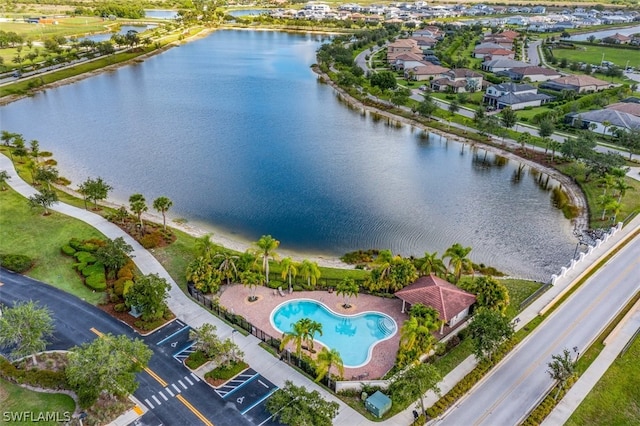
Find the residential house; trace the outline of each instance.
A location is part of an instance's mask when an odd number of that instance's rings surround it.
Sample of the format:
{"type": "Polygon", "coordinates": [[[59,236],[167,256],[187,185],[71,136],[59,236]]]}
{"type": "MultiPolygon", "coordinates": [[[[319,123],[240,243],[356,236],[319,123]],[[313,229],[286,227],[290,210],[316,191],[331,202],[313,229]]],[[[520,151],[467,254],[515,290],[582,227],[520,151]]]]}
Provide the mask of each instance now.
{"type": "Polygon", "coordinates": [[[412,36],[411,39],[416,40],[418,47],[419,47],[424,50],[433,48],[437,43],[438,42],[435,38],[424,36],[412,36]]]}
{"type": "Polygon", "coordinates": [[[536,87],[526,84],[506,83],[496,85],[492,85],[488,87],[483,98],[483,102],[499,110],[509,107],[513,110],[523,109],[529,106],[536,107],[553,100],[553,97],[545,94],[539,94],[536,87]]]}
{"type": "Polygon", "coordinates": [[[453,328],[461,323],[469,316],[471,308],[476,301],[476,296],[463,290],[448,282],[432,274],[418,278],[415,282],[396,292],[395,296],[402,300],[402,312],[406,312],[411,306],[418,304],[433,308],[438,311],[439,317],[443,322],[440,330],[440,334],[444,333],[445,327],[453,328]]]}
{"type": "Polygon", "coordinates": [[[626,102],[621,102],[615,103],[607,106],[606,109],[610,109],[629,114],[640,118],[640,103],[626,102]]]}
{"type": "Polygon", "coordinates": [[[600,91],[610,87],[611,84],[607,82],[588,75],[572,75],[558,78],[547,81],[541,84],[539,87],[558,91],[567,90],[572,90],[579,93],[600,91]]]}
{"type": "Polygon", "coordinates": [[[422,49],[419,48],[416,40],[410,39],[400,39],[390,43],[387,47],[387,62],[390,63],[396,59],[399,55],[409,53],[422,54],[422,49]]]}
{"type": "Polygon", "coordinates": [[[618,33],[614,34],[614,35],[606,37],[602,40],[604,43],[613,44],[629,44],[632,39],[631,37],[618,33]]]}
{"type": "Polygon", "coordinates": [[[509,70],[515,68],[521,68],[530,66],[530,64],[520,61],[504,58],[500,58],[496,59],[493,59],[489,61],[485,61],[482,65],[482,70],[489,72],[496,73],[500,71],[509,70]]]}
{"type": "Polygon", "coordinates": [[[501,48],[476,48],[473,52],[473,56],[476,58],[486,59],[485,58],[489,57],[493,59],[503,58],[514,59],[515,55],[513,51],[501,48]]]}
{"type": "Polygon", "coordinates": [[[596,126],[591,130],[596,133],[612,135],[614,131],[618,129],[631,130],[640,130],[640,117],[613,109],[601,109],[584,112],[566,114],[566,119],[572,126],[579,127],[586,129],[590,129],[592,124],[596,126]]]}
{"type": "Polygon", "coordinates": [[[548,68],[536,66],[530,66],[526,67],[514,68],[513,69],[502,71],[495,74],[498,76],[506,76],[516,83],[527,79],[532,82],[548,81],[549,80],[561,77],[561,74],[557,71],[548,68]]]}
{"type": "Polygon", "coordinates": [[[392,69],[399,70],[403,70],[406,68],[411,68],[417,66],[426,65],[423,54],[409,53],[402,53],[393,60],[389,62],[392,69]]]}
{"type": "Polygon", "coordinates": [[[483,75],[469,69],[461,68],[449,70],[442,78],[432,80],[431,85],[431,89],[435,91],[449,91],[454,93],[473,92],[482,89],[483,75]]]}
{"type": "Polygon", "coordinates": [[[440,66],[440,65],[429,64],[427,65],[418,66],[411,68],[404,68],[404,74],[405,78],[410,79],[416,81],[423,81],[445,78],[446,73],[451,69],[440,66]]]}

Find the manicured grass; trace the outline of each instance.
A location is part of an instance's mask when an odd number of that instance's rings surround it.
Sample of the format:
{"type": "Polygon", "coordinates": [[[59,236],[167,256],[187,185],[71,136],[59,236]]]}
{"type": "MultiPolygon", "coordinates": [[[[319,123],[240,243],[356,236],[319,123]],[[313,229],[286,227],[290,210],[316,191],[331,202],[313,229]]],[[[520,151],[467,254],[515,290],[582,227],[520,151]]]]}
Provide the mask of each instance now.
{"type": "MultiPolygon", "coordinates": [[[[3,379],[0,379],[0,407],[2,407],[2,412],[10,416],[13,412],[17,415],[26,411],[32,413],[36,416],[40,413],[59,413],[57,418],[64,421],[66,412],[70,418],[75,408],[75,403],[72,398],[64,394],[41,393],[25,389],[19,386],[13,384],[3,379]]],[[[0,425],[11,424],[31,424],[31,421],[11,422],[4,415],[0,417],[0,425]]],[[[49,425],[54,425],[59,423],[53,422],[45,422],[43,421],[36,424],[49,425]]]]}
{"type": "Polygon", "coordinates": [[[640,382],[640,365],[638,361],[640,357],[640,339],[637,338],[622,357],[617,358],[604,375],[568,420],[566,425],[573,426],[592,424],[621,425],[640,424],[640,382]]]}
{"type": "Polygon", "coordinates": [[[35,265],[26,275],[55,286],[67,292],[75,295],[94,304],[102,299],[103,293],[95,293],[84,285],[72,266],[74,262],[72,258],[60,254],[60,247],[65,244],[74,236],[80,239],[103,238],[102,234],[90,226],[80,221],[54,212],[48,216],[42,216],[42,209],[31,209],[26,199],[11,189],[0,191],[0,228],[2,237],[0,239],[0,251],[5,253],[23,254],[35,259],[35,265]]]}
{"type": "MultiPolygon", "coordinates": [[[[618,48],[611,46],[607,46],[596,44],[590,45],[576,44],[576,49],[564,49],[554,48],[552,51],[554,56],[559,60],[566,57],[569,62],[580,62],[598,65],[601,63],[604,53],[604,60],[612,62],[619,67],[624,67],[629,60],[629,66],[636,67],[640,67],[640,49],[636,50],[618,48]]],[[[602,77],[596,76],[596,77],[605,79],[607,77],[602,77]]]]}
{"type": "Polygon", "coordinates": [[[534,281],[518,279],[513,279],[501,279],[500,281],[507,287],[510,298],[510,303],[505,314],[509,318],[515,318],[519,312],[519,307],[522,302],[540,288],[542,284],[538,282],[534,281]]]}

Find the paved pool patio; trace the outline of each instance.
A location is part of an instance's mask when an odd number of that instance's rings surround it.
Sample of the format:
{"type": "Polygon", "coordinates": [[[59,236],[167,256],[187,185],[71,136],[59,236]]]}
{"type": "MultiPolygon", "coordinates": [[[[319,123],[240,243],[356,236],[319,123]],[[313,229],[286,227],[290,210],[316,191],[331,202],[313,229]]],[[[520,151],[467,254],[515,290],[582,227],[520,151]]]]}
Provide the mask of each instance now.
{"type": "MultiPolygon", "coordinates": [[[[241,315],[251,323],[273,337],[280,338],[282,334],[274,329],[270,321],[271,312],[283,302],[296,299],[312,299],[323,303],[336,313],[348,315],[352,315],[368,311],[375,311],[385,313],[395,320],[399,329],[409,315],[401,313],[402,301],[395,298],[385,298],[362,294],[350,299],[351,308],[347,309],[343,308],[344,299],[334,292],[330,293],[326,291],[297,291],[290,294],[285,289],[282,296],[275,290],[265,287],[259,287],[254,291],[259,300],[252,302],[247,301],[251,290],[239,284],[231,284],[223,286],[219,300],[221,305],[231,312],[241,315]]],[[[364,377],[368,380],[380,378],[393,367],[399,345],[400,335],[398,331],[393,337],[378,344],[374,347],[371,359],[364,366],[356,368],[344,368],[344,378],[348,380],[357,377],[364,377]]],[[[316,350],[322,345],[316,343],[316,350]]]]}

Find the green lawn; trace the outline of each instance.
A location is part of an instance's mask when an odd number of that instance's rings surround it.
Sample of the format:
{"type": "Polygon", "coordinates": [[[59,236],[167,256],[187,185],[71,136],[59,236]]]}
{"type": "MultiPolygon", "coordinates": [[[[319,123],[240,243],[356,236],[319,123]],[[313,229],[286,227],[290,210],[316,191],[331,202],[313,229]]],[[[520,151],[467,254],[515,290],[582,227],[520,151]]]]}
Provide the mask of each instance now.
{"type": "MultiPolygon", "coordinates": [[[[0,425],[34,424],[30,421],[8,421],[7,415],[29,412],[37,415],[40,413],[50,413],[57,412],[60,420],[65,420],[65,414],[67,412],[70,417],[75,409],[75,403],[72,398],[64,394],[55,394],[35,392],[13,384],[0,378],[0,406],[3,414],[0,418],[0,425]]],[[[60,423],[54,422],[50,422],[38,421],[37,425],[55,425],[60,423]]]]}
{"type": "Polygon", "coordinates": [[[101,300],[103,293],[95,293],[84,285],[78,275],[72,267],[73,259],[60,254],[60,247],[65,244],[73,237],[82,239],[104,237],[99,232],[90,226],[70,217],[55,213],[45,217],[40,209],[31,209],[26,199],[11,189],[0,191],[0,252],[6,253],[23,254],[35,259],[35,266],[29,271],[27,275],[55,286],[94,304],[101,300]]]}
{"type": "Polygon", "coordinates": [[[640,380],[640,339],[636,338],[634,342],[623,356],[616,359],[604,375],[564,425],[571,426],[595,424],[608,425],[623,425],[640,424],[640,388],[638,384],[640,380]]]}
{"type": "MultiPolygon", "coordinates": [[[[629,66],[640,68],[640,49],[636,50],[624,49],[611,46],[605,46],[596,44],[592,45],[581,45],[575,45],[577,49],[564,49],[554,48],[552,51],[554,56],[559,60],[566,57],[569,62],[581,62],[598,65],[602,62],[604,53],[604,60],[612,62],[618,66],[623,68],[629,60],[629,66]]],[[[606,77],[595,75],[599,78],[606,78],[606,77]]]]}

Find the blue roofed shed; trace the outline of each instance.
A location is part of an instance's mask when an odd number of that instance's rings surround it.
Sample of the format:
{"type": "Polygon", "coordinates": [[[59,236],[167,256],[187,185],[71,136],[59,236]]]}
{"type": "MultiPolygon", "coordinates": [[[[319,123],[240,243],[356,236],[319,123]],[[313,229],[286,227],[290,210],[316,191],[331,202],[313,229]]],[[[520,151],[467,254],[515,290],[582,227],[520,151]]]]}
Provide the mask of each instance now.
{"type": "Polygon", "coordinates": [[[390,398],[384,394],[377,390],[375,393],[368,397],[365,401],[365,406],[371,413],[380,418],[391,408],[392,402],[390,398]]]}

